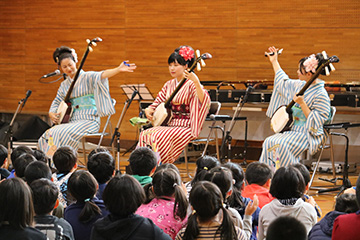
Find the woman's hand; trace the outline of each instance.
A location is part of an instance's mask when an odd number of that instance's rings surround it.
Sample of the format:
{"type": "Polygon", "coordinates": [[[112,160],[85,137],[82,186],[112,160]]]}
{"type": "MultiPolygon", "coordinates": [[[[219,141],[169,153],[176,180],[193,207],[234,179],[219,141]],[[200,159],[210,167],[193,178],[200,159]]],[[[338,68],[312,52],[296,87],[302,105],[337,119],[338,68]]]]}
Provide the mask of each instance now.
{"type": "Polygon", "coordinates": [[[155,110],[151,108],[147,108],[143,111],[145,111],[145,114],[148,120],[152,121],[153,119],[153,114],[155,110]]]}
{"type": "Polygon", "coordinates": [[[51,120],[54,124],[58,124],[59,122],[60,113],[57,113],[49,112],[49,116],[51,120]]]}
{"type": "Polygon", "coordinates": [[[274,47],[274,46],[270,47],[268,49],[269,52],[265,52],[265,55],[270,59],[268,60],[272,63],[278,60],[278,51],[279,49],[274,47]],[[269,55],[273,53],[274,53],[273,55],[269,55]]]}
{"type": "Polygon", "coordinates": [[[301,107],[302,106],[306,105],[305,101],[304,100],[304,96],[302,95],[298,95],[300,96],[295,95],[293,98],[294,102],[298,103],[301,107]]]}
{"type": "Polygon", "coordinates": [[[188,70],[185,70],[184,73],[184,77],[192,81],[196,84],[196,83],[200,83],[199,79],[195,73],[193,72],[188,72],[188,70]]]}
{"type": "Polygon", "coordinates": [[[134,72],[134,70],[135,70],[137,66],[136,67],[135,63],[129,63],[128,64],[129,60],[126,60],[122,62],[119,66],[119,68],[118,66],[120,72],[134,72]]]}

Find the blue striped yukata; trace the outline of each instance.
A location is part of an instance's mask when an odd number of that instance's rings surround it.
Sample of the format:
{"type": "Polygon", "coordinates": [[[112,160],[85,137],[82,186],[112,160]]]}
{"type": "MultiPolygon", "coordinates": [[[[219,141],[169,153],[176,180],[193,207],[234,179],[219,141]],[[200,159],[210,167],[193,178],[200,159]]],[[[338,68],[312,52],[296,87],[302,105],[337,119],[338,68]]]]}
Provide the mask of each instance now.
{"type": "MultiPolygon", "coordinates": [[[[277,161],[278,163],[277,167],[286,166],[299,162],[301,155],[305,150],[309,150],[310,154],[315,154],[321,144],[326,140],[327,134],[323,127],[324,123],[330,119],[330,100],[327,92],[324,87],[324,81],[318,81],[314,83],[304,92],[304,100],[311,111],[307,119],[297,103],[292,107],[293,113],[294,123],[291,130],[275,134],[266,138],[262,147],[262,152],[259,161],[274,166],[277,161]]],[[[280,68],[275,75],[273,93],[266,114],[270,118],[280,106],[289,104],[293,98],[302,88],[307,81],[289,79],[288,75],[280,68]]]]}
{"type": "MultiPolygon", "coordinates": [[[[72,115],[68,123],[56,125],[46,131],[38,140],[39,149],[46,153],[52,144],[49,145],[49,138],[52,137],[54,145],[58,148],[65,145],[70,146],[76,151],[78,150],[79,141],[84,135],[98,132],[100,127],[100,118],[115,113],[115,110],[110,96],[108,79],[101,79],[102,72],[86,72],[81,70],[77,81],[70,96],[70,102],[72,103],[73,111],[72,115]]],[[[57,94],[51,105],[49,112],[53,112],[56,113],[60,102],[64,99],[71,84],[72,80],[68,77],[61,84],[57,92],[57,94]]]]}

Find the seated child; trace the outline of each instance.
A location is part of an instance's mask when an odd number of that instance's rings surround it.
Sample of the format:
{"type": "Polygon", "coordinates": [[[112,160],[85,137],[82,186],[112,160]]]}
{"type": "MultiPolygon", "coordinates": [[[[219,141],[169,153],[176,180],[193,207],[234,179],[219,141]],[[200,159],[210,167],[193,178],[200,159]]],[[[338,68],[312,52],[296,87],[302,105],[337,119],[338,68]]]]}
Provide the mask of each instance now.
{"type": "Polygon", "coordinates": [[[253,162],[248,165],[246,169],[245,176],[247,184],[242,192],[242,196],[253,200],[253,196],[256,194],[259,200],[259,207],[261,208],[265,205],[272,201],[274,198],[269,192],[271,180],[273,174],[271,168],[267,164],[258,162],[253,162]]]}
{"type": "Polygon", "coordinates": [[[233,239],[244,240],[248,239],[244,231],[235,225],[228,211],[223,204],[224,199],[221,190],[213,183],[206,181],[199,181],[192,187],[189,198],[191,206],[194,211],[189,218],[187,226],[181,230],[176,237],[176,240],[189,239],[233,239]]]}
{"type": "MultiPolygon", "coordinates": [[[[246,198],[242,196],[241,192],[244,188],[244,180],[245,174],[242,168],[239,164],[231,162],[226,162],[228,163],[223,164],[223,166],[231,170],[234,183],[233,184],[233,191],[231,195],[228,199],[228,205],[238,211],[241,217],[244,218],[245,213],[245,209],[248,204],[252,202],[251,198],[246,198]]],[[[252,225],[252,234],[250,239],[257,239],[256,235],[257,233],[258,220],[260,211],[261,210],[258,206],[255,211],[252,215],[253,222],[252,225]]]]}
{"type": "Polygon", "coordinates": [[[13,164],[15,172],[14,173],[15,176],[20,178],[24,178],[25,174],[25,170],[28,165],[33,162],[35,162],[37,161],[33,155],[28,153],[23,153],[25,154],[20,155],[13,164]]]}
{"type": "Polygon", "coordinates": [[[89,159],[87,163],[87,167],[90,173],[94,176],[98,183],[98,190],[96,195],[99,200],[103,199],[102,198],[102,195],[107,183],[115,174],[115,163],[114,159],[110,153],[106,152],[100,152],[93,154],[89,159]]]}
{"type": "Polygon", "coordinates": [[[306,167],[306,166],[300,163],[293,164],[293,166],[298,169],[303,176],[305,183],[305,191],[303,196],[302,199],[306,202],[310,203],[315,209],[319,218],[321,218],[322,214],[321,208],[318,205],[312,196],[308,196],[307,193],[309,189],[310,175],[310,173],[306,167]]]}
{"type": "MultiPolygon", "coordinates": [[[[45,178],[34,180],[30,185],[32,191],[33,201],[35,213],[36,214],[34,218],[35,222],[35,227],[46,235],[49,240],[74,240],[73,230],[70,224],[65,220],[52,215],[52,211],[56,208],[59,202],[58,198],[58,188],[53,182],[45,178]]],[[[37,163],[44,164],[45,163],[37,161],[37,163]]]]}
{"type": "Polygon", "coordinates": [[[335,220],[338,216],[350,213],[354,213],[358,211],[359,207],[357,203],[356,196],[353,194],[348,194],[346,193],[336,197],[335,210],[328,213],[317,223],[314,226],[311,230],[308,237],[309,240],[331,240],[332,238],[333,225],[335,220]]]}
{"type": "MultiPolygon", "coordinates": [[[[334,222],[332,235],[332,239],[337,240],[343,240],[358,239],[358,238],[360,234],[360,211],[355,212],[357,213],[351,213],[343,215],[337,217],[334,222]]],[[[358,205],[360,206],[360,174],[359,176],[356,183],[356,197],[358,205]]]]}
{"type": "Polygon", "coordinates": [[[77,154],[72,147],[68,146],[59,147],[55,152],[53,156],[53,161],[56,168],[57,172],[53,174],[53,180],[59,189],[59,199],[61,203],[65,208],[72,202],[68,199],[67,194],[67,184],[68,180],[73,173],[77,168],[77,154]]]}
{"type": "Polygon", "coordinates": [[[298,169],[291,165],[286,167],[280,167],[275,173],[270,188],[270,194],[276,198],[260,210],[259,220],[258,239],[262,240],[266,238],[268,227],[273,220],[280,216],[290,216],[294,217],[304,224],[307,234],[317,222],[317,215],[314,207],[310,204],[303,201],[302,197],[305,190],[305,183],[302,175],[298,169]]]}
{"type": "Polygon", "coordinates": [[[185,191],[182,186],[181,178],[178,172],[173,169],[169,168],[165,169],[156,170],[153,176],[152,184],[145,185],[145,189],[149,188],[154,193],[147,197],[146,202],[137,209],[136,214],[150,219],[159,227],[173,239],[174,239],[179,230],[185,226],[187,221],[187,212],[188,204],[185,191]]]}
{"type": "Polygon", "coordinates": [[[129,164],[132,176],[139,181],[142,186],[144,186],[152,182],[152,180],[151,176],[154,172],[156,168],[157,162],[157,158],[154,152],[150,149],[146,147],[139,147],[134,150],[130,155],[129,160],[129,164]]]}
{"type": "Polygon", "coordinates": [[[10,157],[11,158],[11,162],[12,166],[9,167],[9,169],[12,168],[11,172],[8,178],[8,179],[11,178],[15,177],[14,172],[15,174],[15,169],[12,167],[14,167],[14,163],[21,155],[25,153],[32,154],[33,154],[33,150],[30,148],[26,146],[20,145],[22,146],[19,146],[14,149],[13,150],[10,157]]]}
{"type": "Polygon", "coordinates": [[[110,214],[96,222],[92,230],[91,239],[94,240],[103,240],[107,239],[118,240],[124,239],[131,240],[135,240],[140,239],[145,240],[149,239],[150,240],[154,239],[159,240],[171,240],[171,237],[165,233],[149,219],[135,214],[136,211],[140,205],[144,202],[145,198],[144,189],[136,179],[130,175],[124,174],[125,175],[116,176],[111,179],[104,190],[103,197],[106,208],[109,210],[110,214]]]}
{"type": "Polygon", "coordinates": [[[8,170],[8,162],[7,160],[8,156],[8,152],[6,148],[1,144],[0,145],[0,180],[5,179],[9,177],[10,173],[8,170]]]}
{"type": "Polygon", "coordinates": [[[103,201],[96,198],[97,186],[97,182],[95,178],[88,171],[80,170],[73,173],[70,177],[68,183],[68,188],[69,194],[77,201],[69,206],[65,209],[64,217],[71,225],[73,229],[74,233],[75,239],[90,240],[91,230],[95,222],[99,219],[108,215],[109,213],[105,208],[103,201]]]}
{"type": "Polygon", "coordinates": [[[25,170],[24,177],[28,185],[29,185],[34,181],[38,179],[45,178],[50,180],[52,179],[52,175],[51,170],[48,165],[41,161],[36,161],[32,162],[27,166],[25,170]]]}
{"type": "Polygon", "coordinates": [[[307,234],[305,226],[299,220],[294,217],[290,216],[281,216],[272,221],[268,228],[266,240],[307,240],[307,234]]]}

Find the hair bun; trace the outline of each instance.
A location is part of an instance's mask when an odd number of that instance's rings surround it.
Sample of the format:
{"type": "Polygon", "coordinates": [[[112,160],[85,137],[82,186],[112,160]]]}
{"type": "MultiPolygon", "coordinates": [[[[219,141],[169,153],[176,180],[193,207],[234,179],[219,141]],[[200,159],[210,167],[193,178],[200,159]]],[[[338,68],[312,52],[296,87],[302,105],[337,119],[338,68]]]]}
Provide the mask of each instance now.
{"type": "Polygon", "coordinates": [[[62,46],[57,48],[56,49],[53,54],[53,58],[55,62],[56,63],[58,64],[59,59],[60,55],[62,55],[64,53],[70,53],[70,54],[72,53],[72,49],[66,46],[62,46]]]}

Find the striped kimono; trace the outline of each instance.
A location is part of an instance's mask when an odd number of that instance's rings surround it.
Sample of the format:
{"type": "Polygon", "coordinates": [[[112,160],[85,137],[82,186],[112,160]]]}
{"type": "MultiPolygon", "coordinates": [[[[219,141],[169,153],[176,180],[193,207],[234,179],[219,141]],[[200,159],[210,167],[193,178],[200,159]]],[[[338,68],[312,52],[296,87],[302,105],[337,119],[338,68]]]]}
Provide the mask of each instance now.
{"type": "MultiPolygon", "coordinates": [[[[280,167],[299,162],[301,155],[305,150],[309,150],[310,154],[315,154],[319,147],[326,139],[326,132],[323,128],[324,123],[330,118],[330,100],[327,92],[324,87],[324,81],[319,82],[311,85],[304,93],[304,100],[311,111],[308,117],[306,118],[299,105],[295,104],[292,109],[293,110],[294,124],[290,131],[275,134],[265,139],[262,148],[262,153],[259,161],[266,163],[272,166],[280,167]]],[[[302,88],[306,82],[301,80],[291,80],[281,68],[275,73],[274,87],[270,103],[266,115],[270,118],[281,105],[287,105],[302,88]]]]}
{"type": "MultiPolygon", "coordinates": [[[[199,134],[209,109],[210,105],[210,98],[206,90],[204,88],[204,98],[203,103],[200,103],[196,92],[196,88],[194,84],[191,80],[187,80],[185,84],[181,88],[172,101],[173,107],[183,105],[184,110],[190,113],[185,116],[173,116],[168,126],[160,126],[151,128],[141,132],[138,146],[151,146],[154,151],[159,153],[161,162],[164,163],[173,163],[178,157],[189,142],[199,136],[199,134]]],[[[167,82],[166,82],[162,89],[158,94],[154,102],[148,107],[154,109],[161,103],[167,100],[178,84],[177,79],[173,79],[167,82]]]]}
{"type": "MultiPolygon", "coordinates": [[[[99,131],[100,125],[100,117],[106,116],[115,113],[115,110],[110,96],[109,89],[108,79],[101,79],[102,72],[85,72],[81,70],[77,81],[70,96],[70,101],[72,102],[73,112],[69,122],[64,124],[55,125],[44,133],[38,140],[39,149],[46,153],[53,143],[58,148],[65,145],[70,146],[77,152],[80,139],[86,134],[95,133],[99,131]]],[[[62,82],[57,92],[57,94],[51,105],[49,112],[56,112],[60,102],[64,99],[73,79],[68,78],[62,82]]]]}

